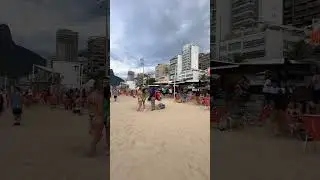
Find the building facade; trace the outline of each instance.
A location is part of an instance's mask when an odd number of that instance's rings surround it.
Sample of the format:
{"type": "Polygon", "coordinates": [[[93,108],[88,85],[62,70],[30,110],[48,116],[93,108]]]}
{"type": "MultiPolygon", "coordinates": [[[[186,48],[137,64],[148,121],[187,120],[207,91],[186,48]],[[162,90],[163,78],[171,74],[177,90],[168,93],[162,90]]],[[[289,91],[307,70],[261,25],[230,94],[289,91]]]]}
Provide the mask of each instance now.
{"type": "Polygon", "coordinates": [[[289,50],[290,50],[294,43],[304,39],[305,34],[303,29],[291,29],[284,26],[269,26],[266,28],[257,28],[255,32],[251,32],[247,34],[241,35],[240,33],[238,37],[235,36],[231,39],[225,40],[220,43],[220,59],[226,61],[233,61],[236,55],[241,55],[245,60],[266,59],[264,60],[273,59],[279,59],[286,58],[289,50]]]}
{"type": "Polygon", "coordinates": [[[181,71],[182,72],[178,73],[178,79],[181,81],[198,81],[199,79],[199,74],[197,70],[199,69],[199,46],[197,46],[193,44],[187,44],[183,46],[182,54],[182,58],[181,71]]]}
{"type": "Polygon", "coordinates": [[[202,70],[207,70],[210,66],[210,53],[200,53],[199,56],[199,69],[202,70]]]}
{"type": "Polygon", "coordinates": [[[301,28],[304,27],[311,25],[314,18],[320,18],[320,0],[283,0],[283,23],[286,25],[290,25],[301,28]]]}
{"type": "Polygon", "coordinates": [[[71,30],[65,29],[58,29],[56,33],[56,60],[61,61],[77,61],[78,53],[78,32],[75,32],[71,30]]]}
{"type": "MultiPolygon", "coordinates": [[[[282,10],[282,0],[216,0],[215,9],[216,14],[215,45],[215,59],[222,60],[226,59],[222,59],[221,51],[225,51],[223,41],[231,41],[238,38],[241,36],[243,37],[251,34],[251,33],[255,34],[256,28],[258,28],[264,23],[271,23],[281,25],[283,21],[282,10]]],[[[236,47],[240,44],[235,44],[236,47]]]]}
{"type": "Polygon", "coordinates": [[[88,45],[87,43],[89,57],[88,58],[88,72],[92,74],[103,73],[107,74],[110,72],[106,71],[109,69],[109,61],[107,64],[107,49],[106,51],[107,45],[107,41],[106,37],[102,36],[97,36],[93,37],[90,37],[88,40],[88,45]]]}
{"type": "Polygon", "coordinates": [[[78,62],[62,61],[53,61],[53,71],[60,74],[61,76],[61,84],[67,88],[80,88],[83,83],[82,79],[83,75],[82,73],[83,67],[83,65],[82,64],[78,62]]]}
{"type": "Polygon", "coordinates": [[[127,77],[127,81],[134,81],[135,75],[136,74],[132,71],[128,71],[127,77]]]}
{"type": "Polygon", "coordinates": [[[155,68],[155,80],[158,81],[162,80],[162,81],[170,79],[169,78],[169,65],[167,64],[158,64],[155,68]]]}

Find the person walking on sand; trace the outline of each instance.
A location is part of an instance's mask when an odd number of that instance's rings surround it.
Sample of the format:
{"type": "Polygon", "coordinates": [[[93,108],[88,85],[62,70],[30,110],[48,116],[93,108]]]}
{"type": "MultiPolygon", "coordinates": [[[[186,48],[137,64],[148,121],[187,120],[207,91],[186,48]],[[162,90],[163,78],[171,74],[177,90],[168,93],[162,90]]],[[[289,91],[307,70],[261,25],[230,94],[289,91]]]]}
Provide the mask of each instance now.
{"type": "Polygon", "coordinates": [[[116,103],[118,95],[118,90],[115,86],[113,89],[112,95],[113,94],[114,100],[116,103]]]}
{"type": "Polygon", "coordinates": [[[154,111],[155,110],[155,106],[156,94],[156,89],[152,87],[150,90],[149,97],[151,104],[151,111],[154,111]]]}
{"type": "Polygon", "coordinates": [[[145,88],[143,89],[142,90],[142,107],[144,111],[145,109],[145,102],[148,97],[148,93],[146,88],[145,88]]]}
{"type": "Polygon", "coordinates": [[[21,93],[20,88],[16,87],[12,95],[11,96],[11,101],[12,111],[14,118],[14,124],[15,126],[19,126],[21,121],[22,108],[23,98],[21,93]]]}
{"type": "Polygon", "coordinates": [[[138,87],[137,90],[137,95],[138,103],[138,107],[137,111],[141,111],[142,104],[143,100],[143,93],[140,87],[138,87]]]}
{"type": "Polygon", "coordinates": [[[92,137],[92,140],[90,144],[90,150],[88,154],[88,156],[94,156],[96,153],[96,147],[97,145],[100,141],[102,137],[104,126],[104,118],[103,99],[104,101],[102,89],[100,84],[97,80],[95,83],[93,92],[88,96],[89,110],[91,111],[90,116],[90,130],[89,132],[92,137]]]}

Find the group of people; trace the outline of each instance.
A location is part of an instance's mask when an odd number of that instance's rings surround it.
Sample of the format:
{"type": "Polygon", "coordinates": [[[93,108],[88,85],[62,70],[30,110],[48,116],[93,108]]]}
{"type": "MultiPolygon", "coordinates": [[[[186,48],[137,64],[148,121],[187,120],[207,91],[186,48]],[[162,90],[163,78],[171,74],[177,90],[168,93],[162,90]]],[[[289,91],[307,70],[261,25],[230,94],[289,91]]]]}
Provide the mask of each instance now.
{"type": "Polygon", "coordinates": [[[23,111],[23,107],[26,106],[26,102],[30,101],[36,101],[33,99],[38,99],[40,104],[47,105],[53,105],[64,104],[65,110],[71,110],[75,113],[80,113],[80,108],[87,108],[89,112],[88,114],[89,124],[89,134],[91,135],[92,139],[90,143],[90,150],[88,155],[93,156],[96,152],[96,147],[102,138],[104,130],[105,128],[106,140],[106,144],[107,154],[109,154],[109,141],[110,129],[109,125],[110,117],[110,113],[109,107],[111,95],[109,82],[107,78],[95,81],[94,86],[89,88],[88,90],[70,89],[66,91],[62,94],[62,98],[58,97],[61,95],[54,95],[55,93],[45,90],[38,93],[26,93],[18,87],[13,88],[10,93],[4,93],[4,91],[1,91],[0,98],[0,112],[4,111],[5,107],[11,108],[14,118],[14,125],[20,125],[21,121],[21,116],[23,111]],[[6,107],[6,102],[9,104],[6,107]]]}

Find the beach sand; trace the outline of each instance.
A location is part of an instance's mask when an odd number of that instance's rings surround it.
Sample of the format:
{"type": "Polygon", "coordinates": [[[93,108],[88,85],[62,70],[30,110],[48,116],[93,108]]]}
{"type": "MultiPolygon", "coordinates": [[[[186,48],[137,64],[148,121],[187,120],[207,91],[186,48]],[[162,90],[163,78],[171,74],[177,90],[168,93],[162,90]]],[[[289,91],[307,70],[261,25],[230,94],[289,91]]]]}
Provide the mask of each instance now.
{"type": "Polygon", "coordinates": [[[232,132],[222,132],[215,130],[212,131],[211,138],[211,179],[228,180],[234,179],[239,180],[300,180],[304,179],[312,180],[316,180],[320,178],[319,164],[320,160],[320,145],[309,144],[306,153],[303,149],[304,145],[303,141],[288,137],[275,137],[271,135],[270,130],[266,127],[259,127],[253,128],[248,127],[244,129],[232,132]],[[314,147],[318,147],[318,151],[314,151],[314,147]]]}
{"type": "Polygon", "coordinates": [[[52,110],[46,106],[29,107],[24,110],[22,127],[13,127],[12,114],[8,111],[0,116],[0,180],[22,180],[26,179],[39,180],[106,180],[108,177],[108,158],[104,153],[104,140],[99,144],[98,151],[98,156],[94,158],[89,158],[84,155],[88,149],[90,140],[88,132],[88,116],[85,115],[81,116],[74,115],[70,112],[66,112],[63,110],[52,110]]]}
{"type": "MultiPolygon", "coordinates": [[[[137,99],[131,97],[119,96],[119,102],[111,102],[111,144],[110,167],[110,176],[112,180],[206,180],[210,180],[210,136],[209,111],[197,106],[176,103],[171,100],[164,99],[162,103],[166,104],[166,109],[163,110],[139,112],[136,111],[137,103],[137,99]]],[[[147,101],[147,108],[150,108],[150,103],[147,101]]]]}

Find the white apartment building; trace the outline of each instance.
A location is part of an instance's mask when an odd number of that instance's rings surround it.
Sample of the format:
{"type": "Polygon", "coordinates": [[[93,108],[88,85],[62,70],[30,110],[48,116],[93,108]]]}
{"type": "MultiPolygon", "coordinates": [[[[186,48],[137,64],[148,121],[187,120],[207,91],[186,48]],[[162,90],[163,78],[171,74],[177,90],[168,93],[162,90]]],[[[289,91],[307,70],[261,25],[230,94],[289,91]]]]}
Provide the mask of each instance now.
{"type": "MultiPolygon", "coordinates": [[[[198,73],[199,65],[199,46],[198,46],[191,44],[187,44],[183,46],[181,66],[181,71],[179,74],[178,72],[178,78],[179,81],[183,81],[198,82],[199,80],[199,71],[198,73]]],[[[179,64],[177,62],[178,66],[179,67],[179,64]]],[[[179,72],[179,68],[178,70],[178,71],[179,72]]]]}
{"type": "Polygon", "coordinates": [[[61,84],[68,88],[80,88],[83,83],[82,80],[82,75],[83,67],[81,63],[79,62],[61,61],[53,61],[53,71],[61,74],[62,78],[61,84]]]}
{"type": "MultiPolygon", "coordinates": [[[[272,39],[275,40],[280,36],[287,36],[285,35],[280,35],[281,33],[273,31],[267,31],[259,35],[258,36],[254,29],[261,25],[262,22],[269,24],[271,23],[274,24],[281,25],[283,20],[283,11],[282,0],[216,0],[215,9],[216,14],[215,18],[216,30],[215,40],[216,59],[223,59],[224,53],[226,51],[229,53],[224,47],[232,43],[237,43],[230,45],[232,50],[234,47],[236,50],[239,45],[238,41],[241,37],[245,41],[254,41],[250,43],[255,43],[254,40],[256,40],[256,43],[262,43],[263,40],[266,45],[268,41],[272,39]],[[239,36],[234,36],[234,34],[240,34],[240,38],[239,36]],[[254,34],[250,35],[251,31],[254,34]]],[[[273,49],[265,49],[268,53],[277,50],[273,49]]],[[[264,54],[261,52],[251,52],[259,54],[259,53],[264,54]]],[[[270,48],[267,45],[266,48],[270,48]]]]}
{"type": "Polygon", "coordinates": [[[227,61],[232,61],[235,54],[240,54],[247,60],[252,60],[257,59],[261,60],[280,59],[287,57],[288,52],[294,43],[304,39],[305,33],[303,29],[290,28],[290,27],[274,25],[275,26],[269,25],[268,27],[264,27],[253,29],[252,31],[245,33],[234,34],[234,36],[227,40],[220,42],[220,59],[227,61]]]}

